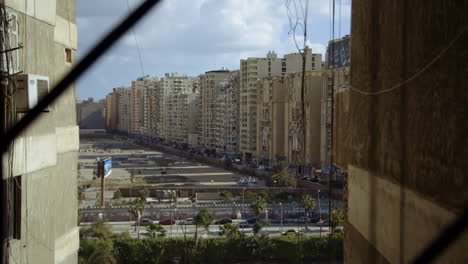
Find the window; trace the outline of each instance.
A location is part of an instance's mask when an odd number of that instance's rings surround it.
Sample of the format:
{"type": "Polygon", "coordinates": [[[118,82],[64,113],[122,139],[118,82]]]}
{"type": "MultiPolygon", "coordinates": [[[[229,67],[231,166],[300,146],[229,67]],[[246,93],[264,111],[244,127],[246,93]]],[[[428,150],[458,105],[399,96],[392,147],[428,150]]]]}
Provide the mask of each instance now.
{"type": "Polygon", "coordinates": [[[282,68],[282,72],[286,72],[286,68],[282,68]]]}
{"type": "Polygon", "coordinates": [[[71,63],[72,61],[72,54],[71,49],[67,48],[65,48],[65,59],[67,63],[71,63]]]}
{"type": "Polygon", "coordinates": [[[13,193],[12,208],[13,213],[12,214],[12,221],[11,234],[14,239],[21,239],[21,181],[22,177],[20,176],[15,176],[17,177],[13,177],[13,185],[14,185],[12,189],[13,193]]]}

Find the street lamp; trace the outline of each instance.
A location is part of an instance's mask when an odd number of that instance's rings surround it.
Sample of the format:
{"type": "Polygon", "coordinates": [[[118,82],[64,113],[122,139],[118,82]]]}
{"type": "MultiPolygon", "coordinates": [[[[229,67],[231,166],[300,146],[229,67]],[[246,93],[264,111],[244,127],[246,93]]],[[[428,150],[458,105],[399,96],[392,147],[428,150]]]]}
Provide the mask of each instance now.
{"type": "Polygon", "coordinates": [[[211,184],[213,184],[214,180],[211,180],[211,184]]]}
{"type": "Polygon", "coordinates": [[[170,218],[170,226],[171,238],[173,238],[172,224],[173,218],[173,212],[174,208],[172,203],[171,206],[171,208],[170,213],[171,211],[170,218]]]}
{"type": "Polygon", "coordinates": [[[319,210],[319,214],[320,230],[320,237],[321,239],[322,227],[321,211],[320,195],[320,190],[318,190],[317,194],[318,198],[319,210]]]}
{"type": "Polygon", "coordinates": [[[280,207],[280,219],[281,229],[281,233],[283,230],[283,204],[281,203],[279,203],[280,207]]]}
{"type": "Polygon", "coordinates": [[[244,209],[245,206],[245,192],[246,188],[243,188],[243,206],[242,206],[244,210],[245,208],[244,209]]]}
{"type": "Polygon", "coordinates": [[[274,182],[274,203],[276,203],[276,180],[272,181],[274,182]]]}

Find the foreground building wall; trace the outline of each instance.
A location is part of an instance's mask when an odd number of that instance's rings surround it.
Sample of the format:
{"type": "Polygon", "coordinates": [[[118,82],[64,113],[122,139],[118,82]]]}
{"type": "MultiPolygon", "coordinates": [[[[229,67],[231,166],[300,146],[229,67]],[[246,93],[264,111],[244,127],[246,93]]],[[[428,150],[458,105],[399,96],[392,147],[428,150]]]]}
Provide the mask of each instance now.
{"type": "MultiPolygon", "coordinates": [[[[345,263],[409,263],[459,215],[468,201],[467,180],[468,163],[467,92],[468,77],[466,70],[468,34],[466,33],[468,1],[395,1],[365,0],[353,2],[352,12],[351,83],[353,88],[337,95],[340,106],[336,110],[340,116],[334,131],[346,131],[349,136],[340,138],[335,144],[336,164],[347,171],[347,197],[348,205],[345,244],[345,263]],[[409,79],[445,49],[445,53],[419,75],[395,89],[379,95],[367,95],[359,93],[355,89],[370,93],[382,91],[409,79]],[[350,106],[347,112],[341,106],[350,106]]],[[[468,263],[468,237],[466,229],[460,239],[450,245],[434,263],[468,263]]]]}
{"type": "MultiPolygon", "coordinates": [[[[77,153],[79,142],[75,98],[75,88],[73,84],[50,108],[50,112],[45,112],[24,132],[16,139],[10,153],[3,157],[3,169],[12,166],[10,171],[4,171],[4,175],[11,175],[17,180],[16,184],[20,197],[11,203],[17,203],[12,207],[18,209],[19,218],[11,219],[11,225],[19,228],[17,236],[11,237],[9,241],[9,263],[78,263],[79,233],[77,225],[78,206],[77,201],[77,153]]],[[[24,73],[49,77],[50,89],[66,73],[70,70],[75,59],[77,44],[75,0],[36,0],[35,11],[29,5],[26,11],[25,1],[6,0],[5,3],[9,11],[17,16],[19,42],[23,46],[19,51],[18,69],[24,73]]],[[[25,114],[17,114],[18,120],[25,114]]]]}

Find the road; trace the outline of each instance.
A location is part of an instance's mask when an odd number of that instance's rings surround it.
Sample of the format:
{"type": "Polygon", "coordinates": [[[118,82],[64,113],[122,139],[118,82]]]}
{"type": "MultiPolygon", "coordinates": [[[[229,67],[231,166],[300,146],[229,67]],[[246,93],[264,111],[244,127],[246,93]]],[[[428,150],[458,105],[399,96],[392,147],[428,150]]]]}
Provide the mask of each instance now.
{"type": "MultiPolygon", "coordinates": [[[[315,224],[309,224],[308,230],[305,230],[304,224],[300,224],[300,228],[297,223],[290,223],[288,224],[283,224],[282,228],[280,224],[269,224],[271,225],[262,229],[261,233],[270,235],[271,236],[275,236],[280,235],[282,231],[286,231],[290,229],[300,230],[305,235],[311,235],[320,236],[320,227],[315,224]]],[[[184,230],[187,236],[194,236],[195,232],[195,225],[163,225],[166,231],[166,237],[172,237],[183,237],[184,235],[184,230]]],[[[105,223],[110,227],[113,232],[118,233],[128,232],[132,237],[137,238],[138,234],[135,230],[134,222],[124,221],[126,222],[109,222],[105,223]]],[[[208,237],[219,237],[220,225],[210,225],[208,237]]],[[[253,234],[251,226],[248,228],[239,228],[241,232],[249,235],[253,234]]],[[[140,235],[144,237],[147,233],[144,226],[140,226],[139,229],[140,235]]],[[[198,236],[206,236],[206,230],[198,228],[198,236]]],[[[80,223],[80,230],[88,227],[93,223],[80,223]]],[[[326,235],[328,228],[327,226],[322,226],[322,235],[326,235]]],[[[233,224],[236,224],[244,220],[233,220],[233,224]]]]}

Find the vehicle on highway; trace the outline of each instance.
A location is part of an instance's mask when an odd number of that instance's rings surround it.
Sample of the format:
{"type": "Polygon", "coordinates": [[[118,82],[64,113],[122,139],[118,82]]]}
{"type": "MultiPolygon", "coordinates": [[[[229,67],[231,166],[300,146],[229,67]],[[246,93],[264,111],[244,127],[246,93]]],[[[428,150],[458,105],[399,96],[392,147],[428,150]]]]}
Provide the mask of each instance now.
{"type": "Polygon", "coordinates": [[[290,229],[284,232],[282,232],[282,235],[285,236],[295,236],[300,235],[300,232],[295,230],[296,229],[290,229]]]}
{"type": "MultiPolygon", "coordinates": [[[[138,223],[139,226],[146,226],[153,223],[154,222],[150,219],[141,219],[138,223]]],[[[134,225],[137,223],[132,224],[134,225]]]]}
{"type": "Polygon", "coordinates": [[[250,224],[248,222],[244,221],[243,221],[239,223],[238,226],[240,228],[246,228],[250,227],[250,224]]]}
{"type": "Polygon", "coordinates": [[[251,218],[247,220],[246,220],[248,224],[254,224],[260,220],[259,218],[253,217],[255,218],[251,218]]]}
{"type": "Polygon", "coordinates": [[[270,223],[275,224],[281,224],[282,221],[283,225],[284,224],[288,223],[287,219],[283,218],[281,222],[281,219],[282,218],[273,218],[269,220],[270,223]]]}
{"type": "Polygon", "coordinates": [[[193,225],[194,223],[194,219],[192,218],[188,218],[184,220],[182,220],[181,219],[180,224],[187,225],[193,225]]]}
{"type": "Polygon", "coordinates": [[[215,221],[215,224],[222,225],[229,223],[232,223],[232,220],[229,218],[225,218],[223,219],[222,219],[215,221]]]}
{"type": "Polygon", "coordinates": [[[175,224],[176,221],[173,219],[165,219],[167,220],[163,220],[159,221],[159,224],[162,225],[171,225],[175,224]]]}
{"type": "Polygon", "coordinates": [[[328,232],[327,235],[329,236],[340,237],[344,235],[344,232],[342,228],[338,228],[334,229],[332,233],[328,232]]]}

